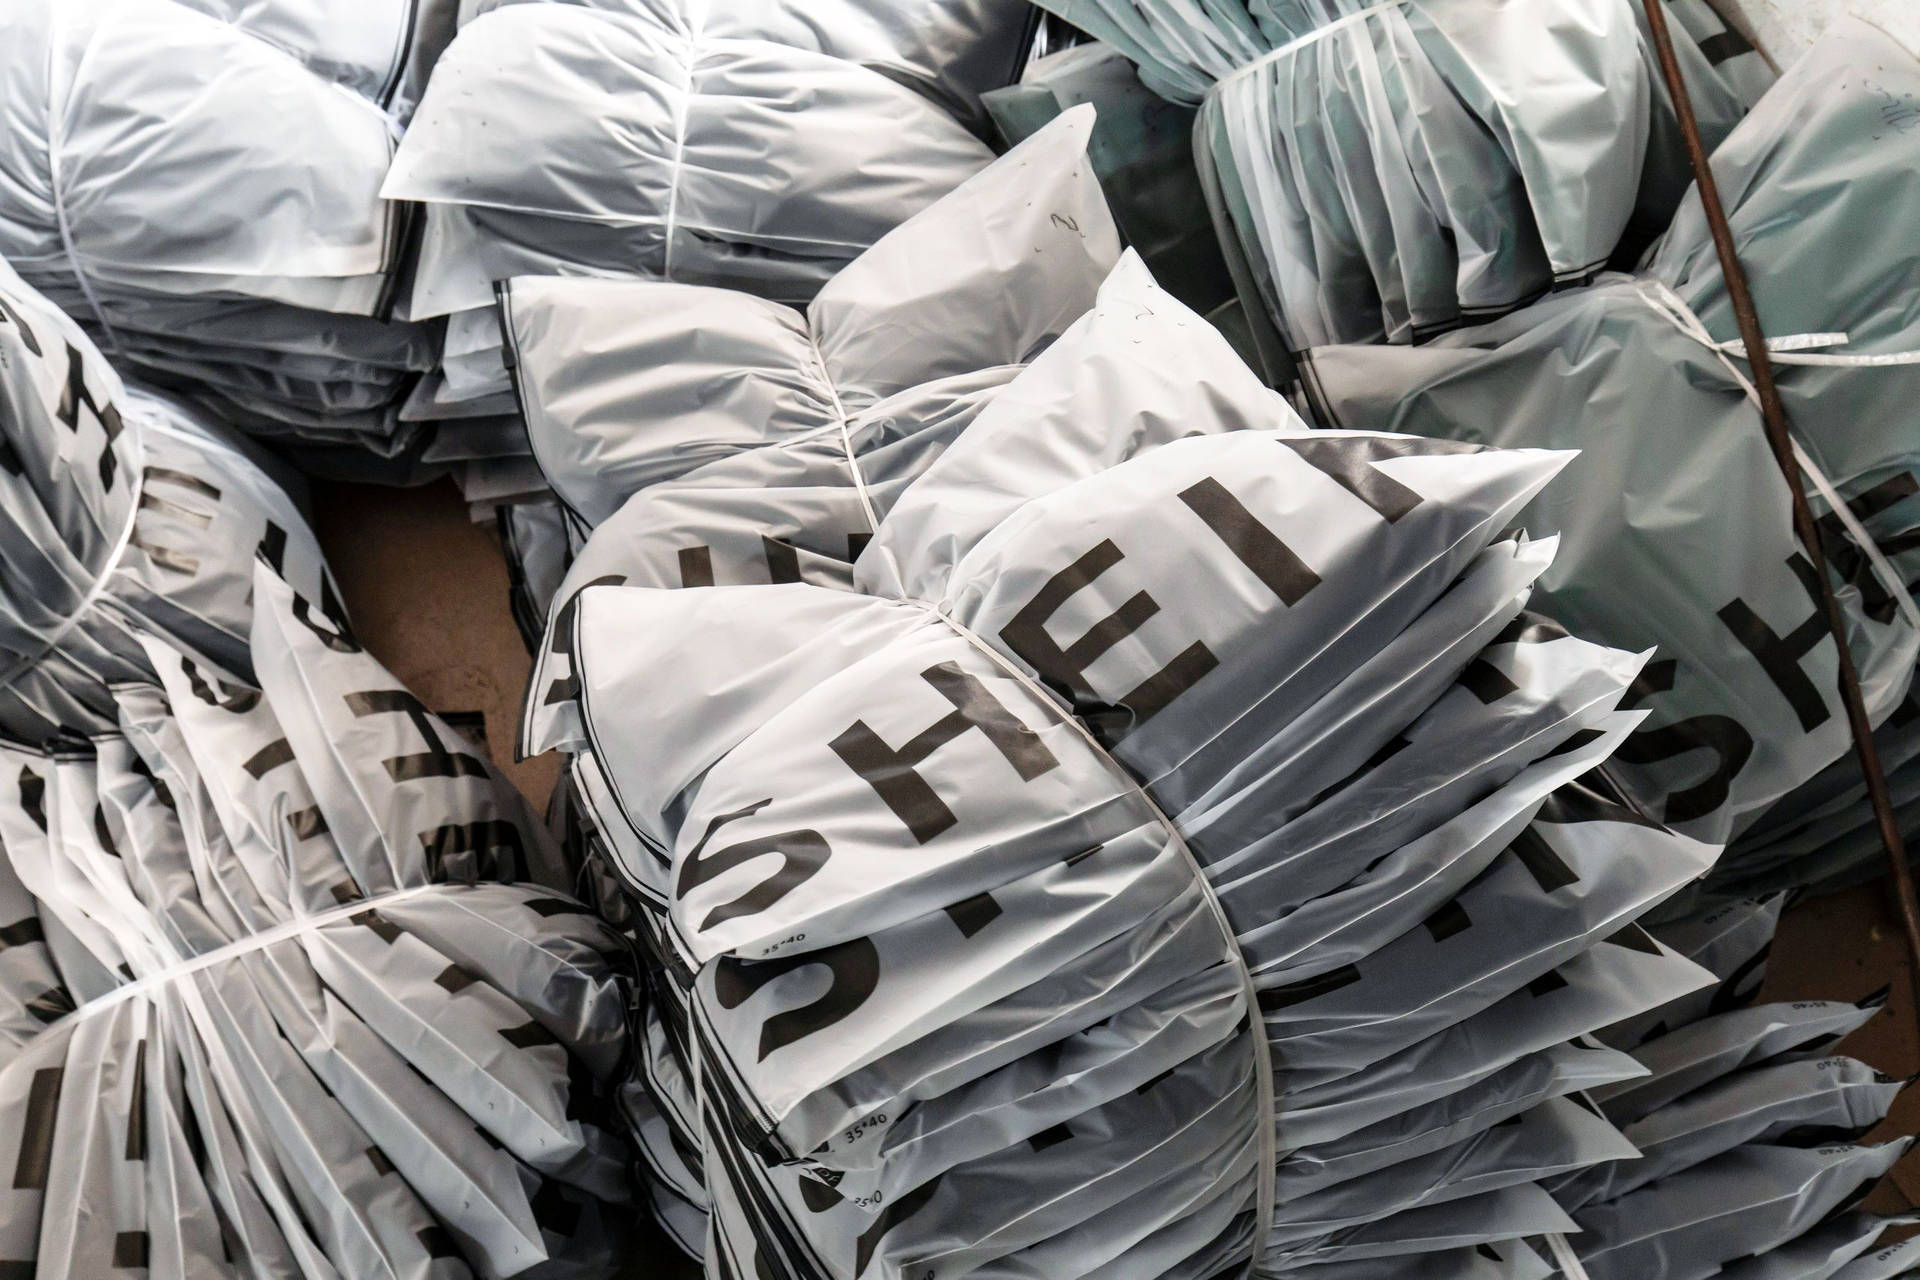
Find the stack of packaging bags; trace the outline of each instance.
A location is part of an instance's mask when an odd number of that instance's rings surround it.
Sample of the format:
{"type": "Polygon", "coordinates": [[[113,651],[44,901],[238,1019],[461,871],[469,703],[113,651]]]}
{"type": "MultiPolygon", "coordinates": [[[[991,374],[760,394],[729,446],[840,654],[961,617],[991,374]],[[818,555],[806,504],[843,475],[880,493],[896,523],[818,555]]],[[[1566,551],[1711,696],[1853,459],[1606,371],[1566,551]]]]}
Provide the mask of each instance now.
{"type": "MultiPolygon", "coordinates": [[[[1627,243],[1633,253],[1662,229],[1690,179],[1675,120],[1636,0],[1386,0],[1243,0],[1198,6],[1171,0],[1039,0],[1138,63],[1145,84],[1177,102],[1201,104],[1195,147],[1215,222],[1270,378],[1285,377],[1288,348],[1336,342],[1411,341],[1524,303],[1550,288],[1588,279],[1627,243]]],[[[1765,80],[1764,63],[1699,0],[1669,5],[1689,36],[1678,50],[1706,133],[1717,140],[1738,120],[1748,95],[1765,80]]]]}
{"type": "Polygon", "coordinates": [[[1715,973],[1718,984],[1600,1033],[1605,1042],[1632,1052],[1649,1074],[1592,1091],[1600,1109],[1640,1151],[1634,1159],[1593,1167],[1555,1182],[1550,1189],[1583,1228],[1568,1243],[1593,1280],[1721,1275],[1732,1280],[1860,1280],[1906,1274],[1907,1262],[1889,1267],[1865,1257],[1887,1227],[1914,1221],[1857,1212],[1855,1203],[1908,1148],[1910,1139],[1863,1147],[1855,1142],[1884,1119],[1904,1085],[1831,1048],[1885,1007],[1884,990],[1856,1004],[1813,1000],[1753,1006],[1783,899],[1733,899],[1698,918],[1655,927],[1659,939],[1715,973]]]}
{"type": "Polygon", "coordinates": [[[597,412],[642,393],[611,361],[569,363],[565,324],[601,311],[593,291],[518,279],[504,289],[525,399],[553,411],[557,483],[596,529],[557,598],[530,698],[527,749],[564,748],[583,825],[635,900],[634,929],[655,962],[641,1068],[627,1099],[665,1224],[718,1275],[1212,1276],[1257,1256],[1259,1272],[1544,1275],[1532,1238],[1577,1229],[1540,1184],[1633,1155],[1633,1146],[1571,1095],[1646,1074],[1629,1055],[1585,1038],[1711,985],[1714,975],[1631,923],[1708,868],[1718,847],[1671,831],[1619,795],[1607,760],[1642,716],[1618,710],[1645,657],[1588,644],[1525,610],[1555,547],[1511,530],[1511,520],[1568,457],[1305,429],[1204,324],[1123,257],[1076,321],[1059,313],[1063,286],[1088,290],[1114,249],[1072,112],[954,195],[991,247],[945,258],[923,252],[942,205],[882,240],[800,316],[711,292],[642,284],[610,305],[634,354],[696,318],[735,317],[701,330],[760,341],[735,401],[674,398],[699,372],[633,358],[659,396],[645,416],[597,412]],[[1000,383],[954,418],[933,388],[989,373],[1000,383]]]}
{"type": "MultiPolygon", "coordinates": [[[[897,228],[832,279],[803,311],[724,288],[523,276],[500,284],[499,309],[534,455],[557,497],[569,532],[569,596],[636,557],[658,559],[674,585],[701,585],[748,557],[763,565],[759,581],[803,580],[851,586],[851,559],[896,496],[1022,367],[1086,309],[1120,252],[1112,221],[1084,160],[1094,112],[1082,107],[897,228]],[[691,503],[710,545],[702,554],[672,543],[691,503]],[[848,449],[860,455],[864,488],[856,490],[847,467],[848,449]],[[715,367],[726,369],[724,392],[715,396],[715,367]]],[[[543,629],[557,587],[549,585],[534,600],[543,629]]]]}
{"type": "Polygon", "coordinates": [[[360,0],[352,5],[237,4],[224,0],[6,0],[0,62],[10,122],[0,141],[0,258],[84,325],[93,341],[148,379],[191,390],[250,431],[372,459],[404,453],[414,435],[398,419],[399,402],[437,353],[427,330],[390,321],[407,250],[407,212],[379,197],[399,135],[452,23],[452,0],[360,0]]]}
{"type": "Polygon", "coordinates": [[[318,9],[302,0],[92,0],[58,5],[9,0],[4,63],[16,120],[0,150],[0,255],[83,324],[105,350],[149,379],[193,393],[241,428],[296,446],[306,462],[331,471],[405,481],[451,469],[481,505],[523,496],[530,475],[489,309],[492,279],[527,269],[704,279],[800,297],[861,247],[989,159],[980,94],[1017,76],[1039,18],[1023,0],[926,0],[911,6],[840,0],[828,11],[785,3],[628,0],[581,4],[470,0],[364,0],[318,9]],[[454,54],[429,94],[429,74],[452,41],[454,54]]]}
{"type": "MultiPolygon", "coordinates": [[[[1527,517],[1562,532],[1562,550],[1536,606],[1573,629],[1625,647],[1657,647],[1634,698],[1653,715],[1620,755],[1622,784],[1666,823],[1705,839],[1737,841],[1714,875],[1717,890],[1752,893],[1780,885],[1836,885],[1877,872],[1883,860],[1839,703],[1834,650],[1789,520],[1787,490],[1765,441],[1717,260],[1697,197],[1692,194],[1642,269],[1411,350],[1353,346],[1314,349],[1302,363],[1305,388],[1321,423],[1516,446],[1579,448],[1580,456],[1527,517]]],[[[1920,388],[1920,226],[1913,215],[1920,135],[1899,113],[1920,89],[1920,63],[1884,33],[1849,20],[1800,61],[1714,154],[1714,169],[1775,355],[1785,405],[1903,822],[1911,822],[1920,793],[1920,723],[1909,698],[1920,619],[1912,598],[1920,445],[1910,423],[1920,388]]]]}
{"type": "MultiPolygon", "coordinates": [[[[0,470],[0,1168],[0,1273],[604,1277],[621,1265],[634,1197],[715,1277],[1122,1278],[1873,1280],[1915,1262],[1856,1201],[1906,1145],[1858,1146],[1900,1087],[1831,1049],[1876,1003],[1751,1006],[1781,898],[1697,899],[1848,879],[1874,851],[1833,690],[1833,659],[1739,367],[1723,288],[1637,3],[1626,0],[1045,4],[1100,38],[990,101],[1035,45],[1035,13],[1016,0],[445,2],[25,2],[0,65],[23,106],[0,172],[0,470]],[[523,625],[541,633],[520,746],[569,756],[558,813],[594,862],[581,876],[492,770],[352,639],[294,489],[208,413],[288,441],[456,470],[478,508],[500,504],[523,625]],[[1128,235],[1190,275],[1172,297],[1122,243],[1104,197],[1134,153],[1188,160],[1164,126],[1197,105],[1200,176],[1264,373],[1307,359],[1311,431],[1191,306],[1232,314],[1191,232],[1126,205],[1128,235]],[[1084,96],[1123,104],[1137,133],[1102,156],[1084,96]],[[1673,220],[1638,275],[1524,306],[1633,258],[1673,220]],[[995,162],[982,141],[991,104],[1022,145],[995,162]],[[165,391],[122,384],[94,342],[165,391]],[[601,919],[558,889],[589,881],[601,919]]],[[[1890,41],[1850,26],[1746,113],[1771,73],[1699,0],[1668,0],[1682,58],[1786,372],[1856,651],[1902,806],[1920,805],[1914,470],[1898,413],[1915,373],[1910,202],[1920,68],[1890,41]]]]}
{"type": "Polygon", "coordinates": [[[0,1272],[81,1279],[140,1269],[157,1276],[606,1276],[615,1264],[631,1157],[605,1102],[628,1057],[629,944],[552,886],[568,879],[556,849],[489,765],[361,649],[330,609],[320,556],[293,500],[217,431],[160,397],[125,387],[73,321],[10,273],[0,277],[0,476],[8,490],[0,601],[7,664],[0,727],[0,1162],[13,1171],[0,1202],[0,1272]]]}
{"type": "MultiPolygon", "coordinates": [[[[446,419],[430,457],[463,460],[462,481],[471,501],[511,505],[539,494],[538,472],[499,436],[494,417],[515,414],[492,297],[496,281],[528,272],[721,284],[785,302],[804,302],[851,256],[983,166],[993,154],[967,125],[982,116],[979,94],[1014,77],[1032,36],[1035,12],[1016,0],[932,0],[904,6],[842,0],[824,11],[781,3],[626,0],[595,4],[477,4],[443,58],[381,190],[389,200],[416,203],[425,219],[409,306],[414,318],[447,317],[439,371],[416,390],[411,411],[446,419]]],[[[542,513],[511,513],[519,540],[538,537],[542,513]]]]}

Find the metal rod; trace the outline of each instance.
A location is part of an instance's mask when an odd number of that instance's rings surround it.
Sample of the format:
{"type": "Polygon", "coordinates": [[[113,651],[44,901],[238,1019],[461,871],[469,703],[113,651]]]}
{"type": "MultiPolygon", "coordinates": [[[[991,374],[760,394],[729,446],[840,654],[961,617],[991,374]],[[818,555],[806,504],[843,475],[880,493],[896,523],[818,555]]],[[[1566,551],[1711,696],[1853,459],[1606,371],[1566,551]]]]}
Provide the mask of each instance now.
{"type": "Polygon", "coordinates": [[[1905,936],[1917,996],[1920,992],[1920,904],[1869,721],[1856,667],[1846,639],[1845,622],[1832,586],[1820,530],[1807,501],[1802,477],[1794,457],[1786,412],[1778,392],[1769,351],[1699,129],[1693,105],[1678,64],[1662,0],[1643,0],[1657,54],[1678,119],[1756,390],[1767,440],[1789,489],[1794,530],[1814,566],[1821,605],[1837,649],[1840,694],[1882,843],[1887,852],[1897,914],[1905,936]]]}

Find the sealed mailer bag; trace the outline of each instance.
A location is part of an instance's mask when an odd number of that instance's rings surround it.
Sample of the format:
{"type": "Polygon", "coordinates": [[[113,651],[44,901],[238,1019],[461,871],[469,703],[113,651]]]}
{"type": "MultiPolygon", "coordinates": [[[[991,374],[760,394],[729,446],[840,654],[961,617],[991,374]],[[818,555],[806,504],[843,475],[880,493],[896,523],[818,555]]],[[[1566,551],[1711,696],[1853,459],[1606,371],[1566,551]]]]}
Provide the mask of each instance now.
{"type": "MultiPolygon", "coordinates": [[[[1517,1239],[1428,1254],[1420,1262],[1430,1274],[1450,1280],[1548,1280],[1556,1271],[1531,1245],[1517,1239]]],[[[1381,1257],[1319,1263],[1306,1273],[1318,1280],[1396,1280],[1405,1275],[1405,1258],[1381,1257]]]]}
{"type": "MultiPolygon", "coordinates": [[[[1146,84],[1177,101],[1201,104],[1194,146],[1212,215],[1271,377],[1286,377],[1288,349],[1334,342],[1410,342],[1524,303],[1553,286],[1586,280],[1629,241],[1642,246],[1663,229],[1689,179],[1678,126],[1641,13],[1631,0],[1387,0],[1315,0],[1214,4],[1049,0],[1044,5],[1134,59],[1146,84]]],[[[1677,53],[1709,146],[1737,122],[1746,103],[1716,63],[1745,42],[1701,5],[1688,5],[1687,21],[1675,22],[1677,53]]]]}
{"type": "Polygon", "coordinates": [[[0,1201],[0,1260],[36,1274],[79,1278],[144,1267],[156,1276],[227,1274],[236,1264],[275,1275],[601,1275],[614,1264],[628,1153],[604,1104],[626,1057],[631,953],[586,907],[531,878],[553,878],[552,849],[521,803],[471,748],[393,681],[336,622],[260,564],[253,645],[260,684],[237,683],[144,634],[153,676],[115,686],[116,727],[56,751],[0,745],[0,848],[11,898],[33,895],[21,948],[8,948],[0,1010],[22,1006],[45,1023],[35,1034],[0,1038],[0,1145],[16,1175],[0,1201]],[[13,950],[50,955],[58,987],[39,993],[48,965],[28,971],[13,950]]]}
{"type": "MultiPolygon", "coordinates": [[[[713,1268],[830,1276],[1181,1276],[1432,1255],[1574,1228],[1539,1182],[1627,1154],[1613,1123],[1564,1099],[1643,1069],[1583,1036],[1714,981],[1632,922],[1709,867],[1715,847],[1676,833],[1631,804],[1610,781],[1608,758],[1638,719],[1619,708],[1644,657],[1588,643],[1527,612],[1556,546],[1511,521],[1568,458],[1365,433],[1317,434],[1127,253],[1084,313],[1023,367],[880,512],[847,576],[691,584],[653,567],[648,585],[582,584],[552,618],[568,679],[534,684],[546,709],[528,748],[562,747],[593,845],[629,888],[653,994],[634,1115],[682,1240],[704,1197],[713,1268]],[[1351,1173],[1279,1204],[1288,1151],[1354,1137],[1351,1173]],[[1400,1160],[1360,1154],[1394,1145],[1386,1122],[1419,1109],[1400,1160]],[[1319,1127],[1295,1135],[1293,1101],[1320,1093],[1319,1127]]],[[[691,505],[683,543],[709,537],[691,505]]]]}
{"type": "Polygon", "coordinates": [[[1734,1261],[1773,1250],[1825,1222],[1829,1216],[1852,1207],[1912,1144],[1909,1138],[1874,1146],[1825,1146],[1808,1148],[1761,1144],[1746,1145],[1691,1169],[1675,1173],[1639,1191],[1575,1215],[1582,1232],[1572,1239],[1584,1268],[1595,1280],[1631,1280],[1652,1275],[1681,1280],[1704,1280],[1734,1261]]]}
{"type": "Polygon", "coordinates": [[[1838,1056],[1784,1061],[1743,1070],[1695,1090],[1624,1127],[1623,1133],[1639,1151],[1639,1158],[1585,1172],[1554,1188],[1556,1198],[1570,1209],[1613,1199],[1746,1143],[1852,1141],[1883,1120],[1903,1085],[1854,1059],[1838,1056]]]}
{"type": "Polygon", "coordinates": [[[1448,1147],[1388,1165],[1370,1175],[1330,1185],[1314,1193],[1289,1198],[1276,1209],[1276,1236],[1307,1240],[1424,1205],[1446,1203],[1506,1186],[1544,1180],[1556,1171],[1631,1157],[1635,1146],[1601,1116],[1575,1101],[1563,1098],[1546,1101],[1516,1116],[1511,1123],[1491,1126],[1448,1147]]]}
{"type": "Polygon", "coordinates": [[[687,481],[728,458],[759,461],[771,480],[778,473],[766,458],[787,456],[807,442],[840,447],[843,430],[867,437],[887,430],[874,420],[889,415],[902,435],[960,390],[938,391],[944,380],[1023,363],[1084,312],[1119,254],[1117,235],[1085,156],[1094,110],[1084,107],[977,173],[884,235],[834,274],[804,308],[764,300],[745,291],[690,284],[523,275],[501,283],[499,318],[533,450],[553,488],[586,532],[604,523],[633,493],[667,481],[687,481]]]}
{"type": "Polygon", "coordinates": [[[1638,1046],[1633,1055],[1648,1068],[1648,1076],[1595,1090],[1593,1096],[1614,1120],[1627,1124],[1740,1069],[1765,1063],[1787,1053],[1814,1057],[1880,1012],[1887,998],[1883,992],[1860,1002],[1805,1001],[1759,1005],[1706,1017],[1638,1046]]]}
{"type": "Polygon", "coordinates": [[[151,632],[195,656],[207,669],[242,679],[251,676],[250,634],[255,556],[264,554],[308,599],[331,597],[321,553],[302,513],[281,483],[208,417],[160,393],[126,386],[77,324],[0,263],[0,577],[0,735],[35,744],[57,735],[81,736],[112,727],[116,713],[109,685],[151,676],[136,630],[151,632]]]}
{"type": "MultiPolygon", "coordinates": [[[[1622,785],[1668,825],[1716,841],[1758,828],[1715,872],[1714,888],[1743,895],[1830,878],[1875,857],[1870,824],[1838,695],[1835,657],[1789,517],[1788,493],[1765,441],[1697,196],[1691,193],[1640,275],[1609,280],[1412,350],[1352,345],[1317,349],[1302,369],[1323,424],[1519,446],[1579,448],[1580,456],[1528,517],[1560,531],[1561,549],[1532,606],[1578,633],[1631,649],[1655,648],[1628,704],[1652,713],[1616,759],[1622,785]]],[[[1887,129],[1884,95],[1920,92],[1920,63],[1883,33],[1854,20],[1838,24],[1715,151],[1714,168],[1775,354],[1800,464],[1831,561],[1851,648],[1895,779],[1920,748],[1903,703],[1913,672],[1920,615],[1908,590],[1917,470],[1909,407],[1920,388],[1920,309],[1907,286],[1917,264],[1909,195],[1920,164],[1920,133],[1887,129]]]]}
{"type": "MultiPolygon", "coordinates": [[[[1085,155],[1093,108],[1068,114],[894,230],[841,271],[804,312],[717,287],[521,276],[502,284],[499,308],[534,453],[557,497],[580,554],[544,605],[558,610],[590,581],[664,587],[798,581],[850,587],[853,561],[895,499],[1039,351],[1089,308],[1120,250],[1110,217],[1085,155]]],[[[526,709],[528,734],[545,737],[547,720],[566,711],[567,654],[542,645],[526,709]]]]}
{"type": "Polygon", "coordinates": [[[1412,1106],[1330,1140],[1291,1149],[1279,1172],[1278,1185],[1282,1201],[1357,1180],[1375,1171],[1432,1154],[1508,1122],[1545,1103],[1646,1073],[1630,1056],[1588,1042],[1570,1041],[1519,1059],[1507,1068],[1425,1103],[1412,1106]]]}
{"type": "Polygon", "coordinates": [[[1763,982],[1776,928],[1789,894],[1779,893],[1763,898],[1735,899],[1660,921],[1651,928],[1662,941],[1714,973],[1718,983],[1607,1029],[1600,1036],[1608,1044],[1630,1049],[1694,1021],[1753,1003],[1763,982]]]}
{"type": "Polygon", "coordinates": [[[693,9],[657,4],[605,7],[542,3],[506,5],[466,23],[437,64],[429,89],[379,188],[385,200],[426,206],[407,311],[416,320],[492,307],[494,282],[524,273],[650,279],[738,288],[780,302],[805,303],[845,262],[992,160],[989,148],[939,106],[882,70],[766,37],[721,35],[702,28],[693,9]]]}
{"type": "Polygon", "coordinates": [[[326,7],[299,0],[244,5],[225,0],[78,0],[68,5],[9,4],[7,49],[0,61],[12,123],[0,152],[0,255],[130,367],[205,394],[242,425],[282,435],[394,447],[392,410],[433,354],[424,334],[386,322],[405,248],[407,219],[378,195],[401,129],[453,18],[448,0],[362,0],[326,7]]]}
{"type": "Polygon", "coordinates": [[[1911,1225],[1910,1215],[1887,1218],[1850,1211],[1769,1252],[1734,1262],[1719,1274],[1729,1280],[1828,1280],[1841,1276],[1861,1277],[1899,1274],[1895,1271],[1875,1271],[1873,1261],[1887,1254],[1903,1252],[1901,1244],[1877,1251],[1871,1259],[1864,1257],[1874,1248],[1888,1227],[1911,1225]]]}
{"type": "MultiPolygon", "coordinates": [[[[1017,80],[1034,44],[1041,15],[1022,0],[813,0],[653,0],[559,0],[617,12],[657,12],[682,15],[703,34],[718,39],[757,39],[828,55],[874,69],[916,90],[980,133],[986,121],[981,96],[1017,80]]],[[[461,25],[497,8],[530,0],[458,0],[461,25]]]]}
{"type": "Polygon", "coordinates": [[[1908,1238],[1856,1258],[1833,1273],[1834,1280],[1892,1280],[1912,1274],[1916,1266],[1920,1266],[1920,1236],[1908,1238]]]}
{"type": "Polygon", "coordinates": [[[1278,1119],[1283,1143],[1290,1147],[1330,1143],[1469,1091],[1498,1090],[1514,1079],[1574,1069],[1569,1058],[1597,1059],[1621,1081],[1648,1074],[1644,1065],[1623,1070],[1614,1053],[1589,1037],[1621,1011],[1672,998],[1710,984],[1712,976],[1661,945],[1643,930],[1630,927],[1444,1031],[1356,1071],[1341,1067],[1294,1070],[1289,1081],[1288,1106],[1278,1119]]]}

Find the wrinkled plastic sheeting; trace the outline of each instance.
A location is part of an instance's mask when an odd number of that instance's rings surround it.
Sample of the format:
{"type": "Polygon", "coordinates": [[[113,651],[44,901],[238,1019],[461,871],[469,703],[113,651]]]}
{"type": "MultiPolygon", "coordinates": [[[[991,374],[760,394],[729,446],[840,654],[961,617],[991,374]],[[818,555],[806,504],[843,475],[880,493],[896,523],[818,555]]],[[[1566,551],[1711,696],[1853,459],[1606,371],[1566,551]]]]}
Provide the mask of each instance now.
{"type": "MultiPolygon", "coordinates": [[[[1638,717],[1618,709],[1644,658],[1589,644],[1524,612],[1555,545],[1510,532],[1511,515],[1565,464],[1561,454],[1428,446],[1406,437],[1310,433],[1201,319],[1163,292],[1129,253],[1080,315],[1006,383],[897,494],[882,481],[857,549],[845,540],[857,447],[820,467],[833,502],[748,514],[723,486],[685,486],[683,468],[796,465],[809,425],[773,433],[746,402],[677,418],[672,452],[635,437],[634,495],[587,543],[595,577],[561,589],[527,747],[562,746],[595,842],[642,906],[635,931],[658,965],[633,1119],[669,1233],[686,1242],[704,1213],[727,1267],[797,1258],[832,1275],[912,1275],[928,1265],[994,1275],[1207,1276],[1259,1252],[1263,1268],[1423,1254],[1572,1228],[1537,1182],[1628,1151],[1612,1125],[1564,1099],[1641,1070],[1617,1051],[1566,1044],[1713,981],[1630,922],[1711,864],[1715,847],[1677,835],[1620,800],[1603,765],[1638,717]],[[1322,1148],[1428,1105],[1397,1160],[1360,1154],[1392,1139],[1355,1136],[1351,1168],[1254,1241],[1260,1151],[1257,1028],[1274,1062],[1275,1148],[1285,1172],[1294,1099],[1317,1097],[1322,1148]],[[1343,1082],[1391,1079],[1415,1058],[1452,1067],[1427,1093],[1358,1086],[1378,1107],[1330,1105],[1343,1082]],[[798,580],[775,573],[757,527],[816,557],[798,580]],[[676,512],[595,549],[629,512],[671,494],[676,512]],[[715,574],[690,580],[678,551],[695,532],[715,574]],[[1444,1117],[1441,1100],[1470,1089],[1480,1101],[1444,1117]],[[1250,971],[1261,1018],[1251,1025],[1240,966],[1250,971]]],[[[540,376],[594,378],[553,347],[540,376]]],[[[662,386],[698,364],[656,366],[662,386]]]]}
{"type": "Polygon", "coordinates": [[[241,4],[226,0],[76,0],[56,5],[11,3],[0,75],[7,77],[11,125],[0,147],[0,255],[126,365],[193,389],[250,430],[296,439],[353,444],[384,454],[398,450],[396,403],[436,353],[424,330],[385,322],[407,236],[403,211],[378,197],[396,139],[452,26],[452,4],[438,0],[363,0],[323,6],[304,0],[241,4]]]}
{"type": "MultiPolygon", "coordinates": [[[[1678,127],[1638,6],[1630,0],[1532,0],[1519,4],[1294,0],[1243,6],[1063,1],[1045,4],[1136,61],[1146,84],[1176,101],[1201,105],[1194,149],[1213,216],[1270,378],[1290,377],[1288,350],[1334,342],[1409,342],[1519,305],[1551,287],[1588,279],[1628,241],[1643,245],[1664,226],[1689,179],[1678,127]]],[[[1733,86],[1764,78],[1765,63],[1704,5],[1690,0],[1675,9],[1678,53],[1709,146],[1738,120],[1746,102],[1733,86]]]]}
{"type": "MultiPolygon", "coordinates": [[[[1569,627],[1626,647],[1657,647],[1634,701],[1653,714],[1619,759],[1621,781],[1667,823],[1710,840],[1746,835],[1716,872],[1713,887],[1736,894],[1840,880],[1880,855],[1839,702],[1835,657],[1804,574],[1811,572],[1789,526],[1787,494],[1753,406],[1724,362],[1655,305],[1663,287],[1696,313],[1716,343],[1737,337],[1697,198],[1691,194],[1640,275],[1550,299],[1492,324],[1444,336],[1416,350],[1350,346],[1316,349],[1302,369],[1322,422],[1500,444],[1580,448],[1564,480],[1526,518],[1560,529],[1564,545],[1537,606],[1569,627]]],[[[1910,211],[1920,132],[1888,128],[1882,113],[1889,94],[1920,92],[1920,65],[1888,37],[1863,23],[1845,22],[1788,74],[1714,155],[1716,174],[1770,334],[1845,334],[1833,355],[1867,357],[1869,364],[1800,364],[1783,354],[1777,377],[1797,441],[1848,508],[1849,525],[1809,481],[1853,649],[1902,817],[1911,807],[1920,735],[1907,708],[1917,642],[1905,582],[1920,574],[1911,546],[1920,473],[1910,421],[1920,364],[1870,363],[1874,354],[1920,350],[1920,308],[1910,287],[1917,243],[1910,211]]]]}

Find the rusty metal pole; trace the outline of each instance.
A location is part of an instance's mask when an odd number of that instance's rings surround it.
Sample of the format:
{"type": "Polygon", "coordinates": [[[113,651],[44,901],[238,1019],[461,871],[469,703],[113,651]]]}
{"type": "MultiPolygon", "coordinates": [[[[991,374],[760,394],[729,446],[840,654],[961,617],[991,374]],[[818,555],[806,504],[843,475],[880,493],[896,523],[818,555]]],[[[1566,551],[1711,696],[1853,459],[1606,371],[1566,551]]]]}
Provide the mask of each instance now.
{"type": "Polygon", "coordinates": [[[1905,936],[1916,998],[1920,998],[1920,904],[1869,721],[1858,675],[1846,638],[1844,621],[1832,585],[1820,529],[1807,502],[1803,479],[1794,457],[1786,412],[1777,390],[1771,357],[1699,129],[1693,106],[1676,58],[1662,0],[1643,0],[1658,57],[1678,119],[1756,390],[1767,440],[1789,489],[1795,533],[1816,570],[1820,602],[1837,649],[1840,694],[1883,846],[1887,853],[1896,911],[1905,936]]]}

